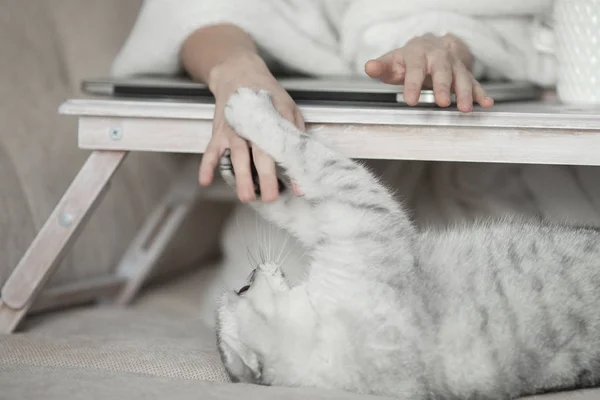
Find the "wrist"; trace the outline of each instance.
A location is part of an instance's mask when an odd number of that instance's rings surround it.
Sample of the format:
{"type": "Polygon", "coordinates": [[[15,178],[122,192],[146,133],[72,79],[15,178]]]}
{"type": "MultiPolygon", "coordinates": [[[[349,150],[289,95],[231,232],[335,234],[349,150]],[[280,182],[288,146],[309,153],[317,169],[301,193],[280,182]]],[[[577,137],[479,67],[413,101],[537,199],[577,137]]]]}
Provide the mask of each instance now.
{"type": "Polygon", "coordinates": [[[213,94],[219,91],[219,88],[228,81],[241,75],[252,74],[259,72],[268,71],[268,67],[262,58],[256,52],[245,50],[241,50],[232,53],[216,64],[211,69],[208,75],[207,85],[213,94]]]}

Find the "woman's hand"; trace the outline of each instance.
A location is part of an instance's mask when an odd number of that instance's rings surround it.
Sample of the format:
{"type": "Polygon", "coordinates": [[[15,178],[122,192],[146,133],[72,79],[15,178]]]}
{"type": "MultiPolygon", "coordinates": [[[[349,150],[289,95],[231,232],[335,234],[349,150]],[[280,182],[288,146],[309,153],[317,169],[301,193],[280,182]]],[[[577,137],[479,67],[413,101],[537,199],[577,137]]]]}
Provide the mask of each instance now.
{"type": "Polygon", "coordinates": [[[451,35],[440,37],[430,34],[412,38],[404,47],[391,51],[376,59],[368,61],[365,66],[365,71],[371,78],[378,79],[385,83],[404,85],[404,99],[408,105],[417,105],[422,87],[433,88],[436,103],[443,108],[451,105],[451,88],[456,93],[458,110],[465,112],[472,111],[474,101],[485,108],[491,107],[494,103],[479,83],[475,80],[470,71],[473,63],[473,57],[466,45],[459,39],[451,35]]]}
{"type": "MultiPolygon", "coordinates": [[[[240,87],[246,87],[267,90],[272,96],[273,102],[276,108],[283,117],[293,123],[300,129],[304,130],[304,122],[300,111],[288,93],[283,89],[272,75],[263,61],[257,54],[242,52],[231,55],[220,64],[212,69],[208,82],[211,90],[215,97],[215,110],[212,137],[202,158],[199,174],[200,184],[204,186],[210,185],[213,179],[215,169],[221,156],[226,149],[230,149],[232,162],[236,178],[236,191],[239,198],[242,202],[247,202],[255,199],[254,187],[251,174],[249,144],[246,140],[240,137],[227,123],[224,117],[224,106],[231,95],[240,87]]],[[[271,158],[256,147],[252,147],[252,155],[259,177],[259,182],[262,201],[271,202],[277,199],[279,194],[276,174],[275,163],[271,158]]],[[[298,188],[293,188],[296,193],[298,188]]]]}

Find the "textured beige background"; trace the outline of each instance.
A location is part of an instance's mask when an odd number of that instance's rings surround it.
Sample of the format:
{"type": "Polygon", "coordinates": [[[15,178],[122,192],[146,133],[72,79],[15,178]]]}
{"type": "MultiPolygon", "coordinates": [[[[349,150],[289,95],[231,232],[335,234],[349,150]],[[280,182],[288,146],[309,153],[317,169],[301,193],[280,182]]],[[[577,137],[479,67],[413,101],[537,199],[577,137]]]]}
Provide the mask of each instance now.
{"type": "MultiPolygon", "coordinates": [[[[106,76],[113,59],[126,37],[137,15],[140,0],[0,0],[0,268],[0,284],[4,282],[84,161],[87,153],[76,148],[76,119],[57,115],[57,107],[67,98],[79,96],[80,81],[85,77],[106,76]]],[[[131,154],[117,174],[106,197],[52,281],[56,284],[109,273],[145,217],[176,175],[184,157],[161,154],[131,154]]],[[[228,206],[202,206],[187,223],[186,233],[179,236],[167,255],[162,272],[194,264],[215,252],[217,232],[228,206]]]]}

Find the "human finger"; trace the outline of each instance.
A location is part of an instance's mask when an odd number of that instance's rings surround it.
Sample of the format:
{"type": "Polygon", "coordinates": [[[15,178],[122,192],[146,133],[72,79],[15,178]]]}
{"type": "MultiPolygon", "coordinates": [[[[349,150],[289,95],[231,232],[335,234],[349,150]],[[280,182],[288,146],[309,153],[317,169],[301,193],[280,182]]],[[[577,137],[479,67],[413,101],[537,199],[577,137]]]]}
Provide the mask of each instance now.
{"type": "Polygon", "coordinates": [[[403,64],[397,61],[402,59],[402,49],[398,49],[387,53],[376,59],[369,60],[365,65],[365,73],[371,78],[380,80],[381,82],[389,84],[402,84],[404,79],[405,69],[403,64]]]}
{"type": "Polygon", "coordinates": [[[306,130],[304,118],[299,108],[296,107],[294,111],[294,123],[296,127],[302,131],[306,130]]]}
{"type": "Polygon", "coordinates": [[[427,68],[425,56],[419,52],[411,52],[406,55],[404,62],[406,70],[404,82],[404,101],[409,105],[413,106],[418,104],[419,99],[424,80],[427,74],[427,68]]]}
{"type": "Polygon", "coordinates": [[[257,174],[258,174],[261,200],[267,203],[277,200],[279,192],[278,189],[278,185],[276,173],[275,163],[272,158],[254,145],[252,148],[252,155],[257,174]]]}
{"type": "Polygon", "coordinates": [[[374,79],[378,79],[382,78],[385,74],[389,73],[390,67],[389,69],[390,64],[385,62],[380,59],[371,59],[365,63],[365,73],[370,77],[374,79]]]}
{"type": "Polygon", "coordinates": [[[214,137],[209,143],[201,159],[199,171],[199,175],[198,179],[201,186],[208,186],[212,183],[214,176],[214,171],[219,161],[220,156],[222,155],[222,151],[218,142],[214,137]]]}
{"type": "Polygon", "coordinates": [[[473,78],[471,74],[462,63],[457,62],[454,66],[453,70],[454,74],[454,90],[456,94],[457,104],[458,111],[467,112],[473,111],[473,78]]]}
{"type": "Polygon", "coordinates": [[[475,80],[473,84],[473,92],[474,100],[481,106],[485,108],[489,108],[493,106],[494,101],[487,93],[479,82],[475,80]]]}
{"type": "Polygon", "coordinates": [[[236,184],[236,191],[239,199],[243,202],[248,202],[256,199],[254,185],[252,178],[250,163],[250,157],[248,145],[246,141],[240,137],[236,137],[230,142],[231,160],[235,176],[236,184]]]}
{"type": "Polygon", "coordinates": [[[438,106],[447,107],[451,104],[451,89],[453,80],[452,67],[451,63],[448,57],[445,53],[439,53],[432,57],[430,69],[431,71],[431,78],[435,99],[438,106]]]}

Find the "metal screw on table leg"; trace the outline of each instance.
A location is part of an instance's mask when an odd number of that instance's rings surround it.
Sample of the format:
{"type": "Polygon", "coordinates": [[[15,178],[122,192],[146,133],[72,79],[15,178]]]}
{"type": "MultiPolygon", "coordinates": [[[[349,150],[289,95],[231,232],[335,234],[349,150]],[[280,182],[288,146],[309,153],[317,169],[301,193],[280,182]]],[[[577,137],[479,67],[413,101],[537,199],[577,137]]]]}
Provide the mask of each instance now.
{"type": "Polygon", "coordinates": [[[115,127],[111,127],[113,128],[109,128],[109,137],[113,140],[120,140],[123,136],[123,134],[121,128],[115,127]]]}
{"type": "Polygon", "coordinates": [[[68,212],[62,212],[59,216],[59,224],[64,227],[68,227],[73,223],[74,219],[74,215],[68,212]]]}

